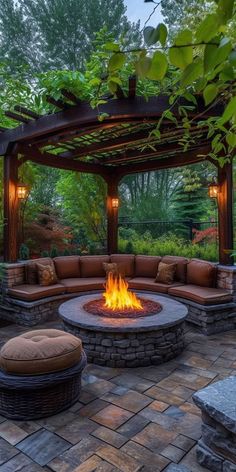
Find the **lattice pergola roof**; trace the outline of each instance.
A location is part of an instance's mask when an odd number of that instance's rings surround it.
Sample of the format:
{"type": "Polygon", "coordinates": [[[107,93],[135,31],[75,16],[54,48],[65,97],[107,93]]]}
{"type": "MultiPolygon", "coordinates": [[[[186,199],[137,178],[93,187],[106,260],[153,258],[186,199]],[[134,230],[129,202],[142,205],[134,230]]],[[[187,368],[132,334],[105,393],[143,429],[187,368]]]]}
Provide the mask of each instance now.
{"type": "Polygon", "coordinates": [[[134,78],[129,79],[129,94],[125,98],[123,90],[119,87],[116,98],[108,99],[107,103],[99,108],[99,112],[108,114],[103,122],[98,121],[98,111],[92,109],[88,103],[79,101],[73,94],[63,90],[65,101],[46,98],[50,103],[61,110],[49,115],[40,116],[22,106],[16,106],[15,111],[6,112],[7,116],[17,121],[22,121],[24,124],[13,129],[2,131],[0,135],[0,155],[5,155],[14,144],[14,151],[23,156],[21,162],[28,159],[38,163],[60,168],[96,173],[105,177],[117,172],[121,176],[130,173],[182,165],[202,160],[210,150],[207,138],[207,130],[198,126],[199,121],[206,119],[210,116],[222,114],[222,104],[211,108],[210,112],[205,110],[202,98],[197,96],[197,105],[195,109],[188,112],[191,122],[191,137],[187,152],[183,151],[181,140],[186,130],[182,126],[182,121],[179,114],[179,105],[190,105],[190,103],[180,99],[178,104],[171,109],[179,124],[175,124],[167,119],[163,119],[161,127],[161,139],[152,133],[163,112],[169,109],[168,96],[151,97],[147,99],[135,96],[136,82],[134,78]]]}

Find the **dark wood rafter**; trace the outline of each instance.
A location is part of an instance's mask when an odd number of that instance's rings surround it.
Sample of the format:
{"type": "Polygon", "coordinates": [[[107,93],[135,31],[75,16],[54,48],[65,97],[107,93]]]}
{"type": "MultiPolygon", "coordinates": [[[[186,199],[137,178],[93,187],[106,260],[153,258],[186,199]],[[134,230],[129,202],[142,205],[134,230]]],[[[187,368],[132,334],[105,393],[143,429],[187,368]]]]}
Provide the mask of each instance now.
{"type": "Polygon", "coordinates": [[[81,102],[73,93],[66,90],[67,89],[62,89],[61,92],[64,97],[68,100],[72,102],[73,104],[77,104],[81,102]]]}
{"type": "Polygon", "coordinates": [[[50,96],[46,96],[46,101],[50,104],[58,108],[63,110],[66,106],[66,104],[61,100],[57,100],[50,96]]]}
{"type": "Polygon", "coordinates": [[[16,105],[13,109],[21,114],[23,114],[29,116],[31,118],[36,119],[40,118],[41,115],[22,106],[16,105]]]}
{"type": "Polygon", "coordinates": [[[116,169],[116,174],[121,178],[125,176],[130,174],[142,172],[146,172],[158,170],[169,168],[181,167],[186,165],[195,164],[204,161],[210,149],[210,145],[205,147],[199,148],[195,150],[180,153],[170,157],[156,159],[135,164],[130,165],[118,166],[116,169]]]}
{"type": "Polygon", "coordinates": [[[30,119],[25,117],[25,116],[20,115],[20,114],[9,111],[7,111],[5,112],[5,116],[7,116],[9,118],[13,119],[13,120],[22,122],[27,124],[28,123],[31,121],[30,119]]]}

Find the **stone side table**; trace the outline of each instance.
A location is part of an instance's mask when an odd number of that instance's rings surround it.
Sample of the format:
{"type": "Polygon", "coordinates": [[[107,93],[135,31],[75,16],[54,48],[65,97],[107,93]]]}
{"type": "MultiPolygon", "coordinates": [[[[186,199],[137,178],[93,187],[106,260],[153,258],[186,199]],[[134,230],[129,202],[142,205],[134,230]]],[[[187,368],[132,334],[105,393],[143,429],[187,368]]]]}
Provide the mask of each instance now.
{"type": "Polygon", "coordinates": [[[197,392],[193,396],[194,403],[202,410],[202,438],[199,440],[197,450],[197,460],[203,466],[214,472],[236,472],[236,375],[215,383],[197,392]]]}

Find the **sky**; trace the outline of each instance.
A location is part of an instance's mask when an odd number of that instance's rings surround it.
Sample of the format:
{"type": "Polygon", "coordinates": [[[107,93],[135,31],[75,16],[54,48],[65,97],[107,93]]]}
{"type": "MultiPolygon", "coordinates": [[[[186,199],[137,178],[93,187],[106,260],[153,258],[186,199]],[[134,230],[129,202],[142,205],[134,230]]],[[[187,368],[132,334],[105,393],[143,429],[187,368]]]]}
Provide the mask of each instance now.
{"type": "MultiPolygon", "coordinates": [[[[150,2],[151,3],[144,3],[144,0],[124,0],[124,2],[127,7],[127,11],[126,13],[128,18],[132,21],[136,21],[141,20],[141,28],[145,22],[148,18],[150,14],[153,10],[155,6],[155,4],[150,2]]],[[[152,17],[149,24],[152,26],[158,25],[157,24],[162,21],[162,16],[160,11],[161,7],[159,6],[156,11],[154,15],[152,17]]]]}

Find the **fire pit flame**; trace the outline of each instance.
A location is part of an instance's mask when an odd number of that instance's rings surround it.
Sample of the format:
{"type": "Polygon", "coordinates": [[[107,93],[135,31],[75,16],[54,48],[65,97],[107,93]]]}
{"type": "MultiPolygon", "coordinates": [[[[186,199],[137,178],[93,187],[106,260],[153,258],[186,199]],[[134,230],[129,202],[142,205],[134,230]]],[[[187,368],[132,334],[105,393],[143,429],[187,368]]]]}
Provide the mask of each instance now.
{"type": "Polygon", "coordinates": [[[107,281],[105,286],[106,290],[103,294],[105,300],[105,304],[104,302],[105,307],[110,309],[114,311],[116,310],[132,308],[134,309],[143,310],[143,307],[141,302],[133,292],[128,291],[128,283],[119,275],[118,277],[111,272],[109,272],[107,281]]]}

